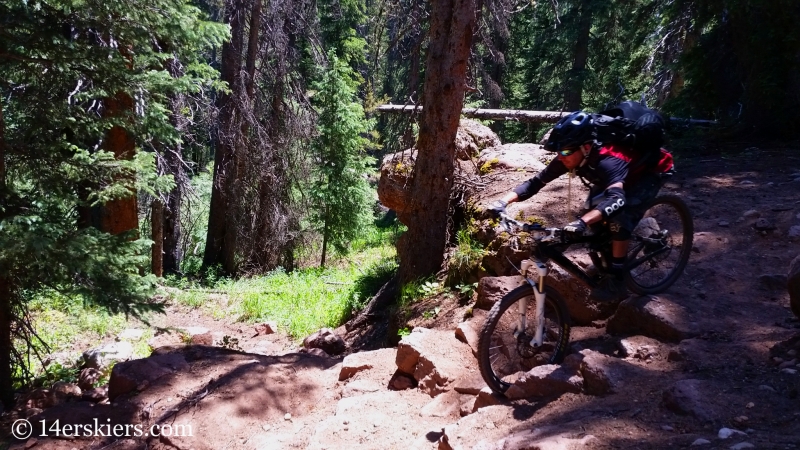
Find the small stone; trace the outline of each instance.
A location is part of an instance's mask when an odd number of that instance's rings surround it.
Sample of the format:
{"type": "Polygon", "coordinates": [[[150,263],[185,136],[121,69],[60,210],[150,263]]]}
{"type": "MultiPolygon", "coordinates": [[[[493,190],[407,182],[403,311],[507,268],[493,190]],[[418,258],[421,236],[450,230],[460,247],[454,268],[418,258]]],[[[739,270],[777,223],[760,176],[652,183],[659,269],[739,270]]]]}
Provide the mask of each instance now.
{"type": "Polygon", "coordinates": [[[729,429],[729,428],[724,427],[719,430],[718,434],[718,438],[721,439],[726,439],[730,437],[734,434],[735,434],[733,429],[729,429]]]}
{"type": "Polygon", "coordinates": [[[796,238],[800,237],[800,225],[796,225],[791,227],[790,228],[787,236],[790,238],[796,238]]]}
{"type": "Polygon", "coordinates": [[[738,416],[733,419],[733,422],[741,426],[741,425],[745,425],[749,420],[750,419],[746,416],[742,415],[743,416],[738,416]]]}
{"type": "Polygon", "coordinates": [[[349,424],[349,420],[346,419],[342,421],[343,425],[347,425],[349,424]]]}
{"type": "Polygon", "coordinates": [[[766,385],[761,385],[757,388],[760,390],[774,392],[776,392],[775,389],[770,386],[766,385]]]}
{"type": "Polygon", "coordinates": [[[786,352],[788,353],[785,353],[789,356],[795,356],[797,353],[797,351],[793,349],[790,350],[786,352]]]}
{"type": "Polygon", "coordinates": [[[789,368],[785,368],[781,370],[781,373],[792,375],[796,375],[798,370],[789,368]]]}
{"type": "Polygon", "coordinates": [[[779,357],[773,357],[772,360],[775,365],[779,365],[785,361],[783,358],[779,357]]]}
{"type": "Polygon", "coordinates": [[[671,426],[667,425],[662,425],[661,428],[662,430],[667,431],[672,431],[675,429],[671,426]]]}
{"type": "Polygon", "coordinates": [[[722,227],[728,227],[730,225],[729,221],[724,220],[720,220],[718,223],[719,226],[722,227]]]}
{"type": "Polygon", "coordinates": [[[30,449],[34,447],[38,444],[38,440],[34,438],[30,439],[25,443],[24,448],[26,450],[30,449]]]}
{"type": "Polygon", "coordinates": [[[775,185],[775,183],[773,182],[769,182],[765,185],[771,187],[775,185]]]}
{"type": "Polygon", "coordinates": [[[752,448],[756,447],[752,444],[747,442],[741,442],[730,447],[731,450],[740,450],[752,448]]]}
{"type": "Polygon", "coordinates": [[[756,405],[752,402],[748,402],[746,405],[746,408],[749,409],[753,408],[756,405]]]}
{"type": "Polygon", "coordinates": [[[284,416],[284,420],[288,421],[292,419],[292,415],[290,413],[286,413],[284,416]]]}
{"type": "Polygon", "coordinates": [[[255,325],[254,329],[255,329],[256,336],[272,334],[276,332],[277,326],[276,322],[268,322],[270,321],[255,325]]]}
{"type": "Polygon", "coordinates": [[[710,441],[702,438],[699,438],[695,440],[691,445],[692,446],[706,445],[711,443],[710,441]]]}
{"type": "Polygon", "coordinates": [[[797,363],[797,359],[791,359],[793,360],[785,361],[779,364],[778,368],[780,369],[789,368],[795,366],[797,363]]]}
{"type": "Polygon", "coordinates": [[[774,224],[772,222],[765,218],[759,218],[754,225],[754,228],[758,231],[770,231],[775,229],[776,228],[774,224]]]}
{"type": "Polygon", "coordinates": [[[754,208],[743,213],[743,217],[746,218],[756,218],[760,216],[760,213],[756,210],[754,208]]]}
{"type": "Polygon", "coordinates": [[[754,185],[755,183],[753,181],[749,180],[744,180],[740,182],[739,185],[754,185]]]}

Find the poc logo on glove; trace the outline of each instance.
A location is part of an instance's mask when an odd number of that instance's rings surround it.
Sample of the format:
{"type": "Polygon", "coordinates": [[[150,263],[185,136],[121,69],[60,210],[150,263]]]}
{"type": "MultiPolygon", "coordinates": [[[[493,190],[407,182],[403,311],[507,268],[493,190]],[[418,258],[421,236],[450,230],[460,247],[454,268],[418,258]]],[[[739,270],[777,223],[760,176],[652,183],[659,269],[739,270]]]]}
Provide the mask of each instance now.
{"type": "Polygon", "coordinates": [[[623,199],[618,199],[617,201],[608,206],[604,209],[606,216],[609,216],[623,206],[624,206],[625,203],[623,199]]]}

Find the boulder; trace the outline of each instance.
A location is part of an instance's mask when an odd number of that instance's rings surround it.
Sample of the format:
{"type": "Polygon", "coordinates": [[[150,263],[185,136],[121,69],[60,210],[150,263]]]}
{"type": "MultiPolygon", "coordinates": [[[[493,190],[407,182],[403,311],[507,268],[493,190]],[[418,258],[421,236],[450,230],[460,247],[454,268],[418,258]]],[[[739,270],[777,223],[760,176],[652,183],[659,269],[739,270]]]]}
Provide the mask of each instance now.
{"type": "Polygon", "coordinates": [[[125,340],[136,341],[142,338],[145,330],[141,329],[130,328],[124,330],[118,334],[117,339],[120,340],[125,340]]]}
{"type": "Polygon", "coordinates": [[[302,345],[307,349],[318,348],[330,355],[337,355],[343,353],[346,349],[346,344],[343,339],[339,336],[330,328],[324,328],[305,338],[302,345]]]}
{"type": "Polygon", "coordinates": [[[83,353],[84,367],[101,370],[109,366],[112,362],[116,362],[128,360],[133,354],[133,346],[130,342],[124,341],[111,343],[94,349],[87,350],[83,353]]]}
{"type": "Polygon", "coordinates": [[[486,311],[479,309],[473,309],[473,316],[467,320],[458,324],[455,331],[455,336],[458,340],[467,344],[471,349],[474,354],[477,358],[478,350],[479,333],[483,326],[486,316],[486,311]]]}
{"type": "Polygon", "coordinates": [[[452,332],[441,330],[432,330],[418,327],[400,341],[397,348],[396,363],[399,370],[412,375],[417,382],[420,390],[434,396],[451,389],[450,384],[454,381],[463,373],[475,365],[475,360],[468,345],[460,342],[453,338],[452,332]]]}
{"type": "Polygon", "coordinates": [[[791,262],[787,278],[787,284],[790,300],[791,309],[796,317],[800,318],[800,254],[791,262]]]}
{"type": "Polygon", "coordinates": [[[377,367],[388,366],[394,361],[395,350],[388,348],[371,351],[353,353],[345,357],[342,362],[339,377],[340,382],[346,380],[361,372],[377,367]]]}
{"type": "Polygon", "coordinates": [[[256,325],[254,328],[255,332],[255,336],[266,335],[272,334],[276,332],[278,328],[277,327],[277,323],[273,321],[268,321],[256,325]]]}
{"type": "Polygon", "coordinates": [[[580,372],[583,378],[583,388],[587,394],[600,396],[615,393],[623,389],[627,383],[646,376],[644,370],[623,360],[605,355],[592,350],[586,349],[575,355],[571,355],[567,358],[580,359],[580,372]]]}
{"type": "Polygon", "coordinates": [[[553,154],[542,150],[540,146],[533,144],[505,144],[505,145],[489,148],[481,152],[477,161],[477,165],[482,174],[486,174],[492,171],[500,170],[509,171],[528,171],[539,172],[547,166],[543,161],[548,160],[553,157],[553,154]]]}
{"type": "Polygon", "coordinates": [[[588,299],[590,290],[589,288],[580,282],[574,277],[559,267],[552,264],[545,283],[555,289],[561,296],[572,320],[573,324],[582,326],[589,325],[594,321],[607,318],[613,314],[616,309],[617,303],[613,302],[600,303],[588,299]]]}
{"type": "Polygon", "coordinates": [[[472,412],[475,412],[482,408],[498,405],[502,404],[506,402],[506,398],[503,396],[495,393],[487,386],[480,390],[472,405],[472,412]]]}
{"type": "Polygon", "coordinates": [[[188,365],[183,355],[179,353],[166,353],[142,359],[133,360],[116,364],[112,370],[108,387],[108,397],[112,401],[121,395],[131,392],[137,389],[143,389],[153,382],[176,371],[188,369],[188,365]]]}
{"type": "Polygon", "coordinates": [[[91,389],[100,378],[103,372],[93,368],[83,368],[80,372],[78,376],[78,386],[83,390],[91,389]]]}
{"type": "Polygon", "coordinates": [[[409,198],[410,194],[408,188],[415,161],[415,155],[410,149],[400,152],[385,156],[380,167],[380,176],[377,189],[378,196],[381,204],[395,211],[400,221],[404,222],[404,214],[409,208],[409,198]]]}
{"type": "Polygon", "coordinates": [[[639,334],[664,341],[673,342],[679,342],[699,334],[697,325],[690,321],[691,315],[681,306],[663,297],[647,296],[629,298],[620,303],[616,313],[612,316],[607,325],[607,333],[612,334],[639,334]]]}
{"type": "Polygon", "coordinates": [[[619,341],[620,354],[624,357],[645,360],[655,359],[661,352],[661,343],[654,339],[639,335],[626,338],[624,338],[619,341]]]}
{"type": "Polygon", "coordinates": [[[583,385],[583,379],[575,368],[564,365],[559,365],[549,364],[535,367],[518,378],[508,389],[505,393],[506,397],[511,400],[533,397],[556,396],[569,392],[573,393],[577,393],[581,392],[583,385]]]}
{"type": "Polygon", "coordinates": [[[457,419],[461,416],[461,406],[467,399],[472,398],[472,396],[459,393],[455,391],[449,391],[437,396],[420,410],[419,414],[424,417],[437,417],[457,419]]]}
{"type": "Polygon", "coordinates": [[[663,392],[662,401],[666,408],[678,414],[692,416],[701,421],[709,421],[713,420],[714,415],[709,405],[707,392],[709,387],[708,382],[694,379],[679,380],[663,392]]]}
{"type": "Polygon", "coordinates": [[[468,160],[479,155],[482,150],[492,147],[500,146],[501,142],[498,136],[488,127],[476,121],[467,119],[460,119],[459,126],[455,140],[456,150],[456,158],[463,160],[468,160]]]}
{"type": "Polygon", "coordinates": [[[463,394],[478,395],[482,389],[487,388],[486,384],[478,370],[473,370],[459,378],[453,383],[453,388],[455,391],[463,394]]]}
{"type": "Polygon", "coordinates": [[[352,397],[374,392],[380,391],[384,388],[379,383],[369,380],[355,380],[348,383],[347,384],[342,391],[342,398],[352,397]]]}
{"type": "Polygon", "coordinates": [[[512,290],[524,284],[526,282],[520,275],[514,276],[492,277],[484,277],[479,280],[477,291],[477,300],[474,308],[490,310],[494,304],[512,290]]]}

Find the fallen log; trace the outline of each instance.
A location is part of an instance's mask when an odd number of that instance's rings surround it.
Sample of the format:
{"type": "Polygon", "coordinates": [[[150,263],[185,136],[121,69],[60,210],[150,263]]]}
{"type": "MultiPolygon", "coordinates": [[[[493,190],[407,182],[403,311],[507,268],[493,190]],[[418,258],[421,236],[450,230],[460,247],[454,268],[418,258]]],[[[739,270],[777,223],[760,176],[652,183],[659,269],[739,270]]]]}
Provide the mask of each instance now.
{"type": "MultiPolygon", "coordinates": [[[[461,112],[465,117],[489,120],[503,120],[516,121],[526,123],[555,123],[563,117],[569,112],[549,111],[542,111],[499,109],[465,108],[461,112]]],[[[378,106],[377,111],[384,113],[397,113],[420,114],[423,107],[419,105],[398,105],[389,104],[378,106]]],[[[668,119],[673,123],[683,125],[704,125],[708,126],[718,124],[713,120],[689,119],[674,117],[668,119]]]]}

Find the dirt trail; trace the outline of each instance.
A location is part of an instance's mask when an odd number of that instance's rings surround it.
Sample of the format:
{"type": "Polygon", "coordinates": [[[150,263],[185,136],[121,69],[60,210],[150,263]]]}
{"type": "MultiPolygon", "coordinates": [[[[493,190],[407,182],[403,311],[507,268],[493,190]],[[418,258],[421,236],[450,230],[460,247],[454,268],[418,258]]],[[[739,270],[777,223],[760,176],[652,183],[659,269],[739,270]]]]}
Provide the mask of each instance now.
{"type": "MultiPolygon", "coordinates": [[[[113,423],[192,425],[193,437],[114,439],[38,439],[31,448],[272,449],[295,448],[324,449],[421,449],[624,448],[657,449],[674,447],[788,449],[800,447],[800,322],[792,315],[781,277],[800,250],[800,238],[789,238],[789,228],[800,224],[800,159],[789,149],[750,149],[726,155],[681,157],[677,161],[678,173],[663,190],[682,196],[689,204],[695,217],[695,250],[683,277],[662,297],[685,308],[684,322],[697,328],[698,336],[677,343],[636,338],[637,355],[622,356],[619,336],[608,336],[602,322],[574,329],[571,341],[573,352],[588,348],[614,358],[617,380],[615,392],[602,396],[574,393],[529,400],[505,401],[462,417],[463,403],[478,401],[488,406],[498,400],[474,393],[443,394],[434,398],[417,388],[392,391],[396,349],[386,349],[372,355],[372,366],[341,382],[342,359],[296,353],[290,342],[278,337],[249,340],[245,329],[240,334],[245,352],[199,346],[159,350],[159,354],[178,354],[183,360],[178,369],[105,406],[75,401],[49,409],[30,420],[89,422],[95,418],[113,423]],[[677,385],[693,407],[687,416],[666,407],[666,399],[677,385]],[[742,431],[723,440],[719,436],[721,427],[742,431]],[[759,218],[771,228],[761,232],[753,228],[759,218]]],[[[414,321],[415,325],[451,330],[463,315],[461,310],[414,321]]],[[[549,187],[525,206],[534,210],[553,203],[554,196],[563,194],[563,184],[549,187]]],[[[225,333],[238,333],[239,324],[226,324],[225,333]]],[[[462,345],[453,337],[440,345],[462,345]]],[[[13,441],[25,449],[26,442],[13,441]]]]}

